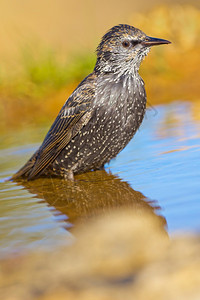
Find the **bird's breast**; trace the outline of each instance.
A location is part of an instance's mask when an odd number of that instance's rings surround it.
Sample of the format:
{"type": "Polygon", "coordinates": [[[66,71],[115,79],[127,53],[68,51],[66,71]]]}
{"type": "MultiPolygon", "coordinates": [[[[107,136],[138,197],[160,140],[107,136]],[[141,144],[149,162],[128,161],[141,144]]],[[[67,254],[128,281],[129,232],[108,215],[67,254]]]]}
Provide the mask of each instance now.
{"type": "Polygon", "coordinates": [[[110,121],[113,120],[114,125],[119,124],[123,127],[130,127],[138,128],[142,121],[143,117],[145,113],[146,105],[146,94],[143,79],[139,76],[122,76],[120,79],[116,80],[115,76],[106,76],[97,80],[94,105],[97,113],[97,119],[104,118],[104,123],[106,123],[106,119],[110,121]]]}

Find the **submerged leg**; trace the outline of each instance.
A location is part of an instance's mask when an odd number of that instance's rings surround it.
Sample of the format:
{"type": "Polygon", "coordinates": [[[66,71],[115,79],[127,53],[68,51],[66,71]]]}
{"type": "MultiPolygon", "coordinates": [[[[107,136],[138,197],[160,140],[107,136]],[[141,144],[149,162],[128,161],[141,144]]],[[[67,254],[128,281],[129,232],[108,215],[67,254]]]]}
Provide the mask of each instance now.
{"type": "Polygon", "coordinates": [[[64,173],[64,179],[67,180],[74,181],[74,174],[72,170],[68,170],[68,171],[64,173]]]}
{"type": "Polygon", "coordinates": [[[95,170],[105,170],[104,165],[103,163],[103,165],[94,169],[95,170]]]}

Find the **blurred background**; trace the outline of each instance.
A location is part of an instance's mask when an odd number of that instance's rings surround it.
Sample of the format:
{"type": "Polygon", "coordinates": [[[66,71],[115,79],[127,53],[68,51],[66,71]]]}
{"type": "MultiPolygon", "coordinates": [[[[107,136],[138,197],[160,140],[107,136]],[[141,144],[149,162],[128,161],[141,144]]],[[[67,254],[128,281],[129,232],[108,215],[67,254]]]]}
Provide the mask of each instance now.
{"type": "Polygon", "coordinates": [[[142,65],[140,73],[145,81],[149,103],[153,106],[160,103],[164,103],[179,99],[193,101],[193,114],[195,119],[200,119],[199,105],[197,101],[199,99],[200,63],[200,2],[196,0],[191,1],[157,1],[113,0],[107,1],[87,0],[76,2],[61,0],[28,0],[0,0],[0,18],[1,22],[0,31],[1,42],[0,53],[0,131],[17,130],[25,126],[39,126],[49,124],[56,115],[69,95],[76,86],[86,75],[92,71],[95,63],[95,50],[103,34],[111,27],[120,23],[126,23],[139,28],[148,35],[171,40],[173,45],[153,48],[150,54],[142,65]]]}

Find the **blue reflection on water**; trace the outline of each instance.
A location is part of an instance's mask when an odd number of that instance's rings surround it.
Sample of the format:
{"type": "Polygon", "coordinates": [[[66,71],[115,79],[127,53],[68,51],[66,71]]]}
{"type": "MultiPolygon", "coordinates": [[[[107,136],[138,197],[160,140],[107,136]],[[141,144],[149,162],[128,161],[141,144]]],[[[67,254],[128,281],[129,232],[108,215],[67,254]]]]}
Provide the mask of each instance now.
{"type": "Polygon", "coordinates": [[[151,111],[147,112],[146,117],[139,131],[134,138],[122,152],[107,166],[113,173],[117,173],[122,178],[130,183],[133,188],[140,191],[148,197],[158,200],[159,203],[167,220],[169,231],[186,230],[200,231],[200,124],[193,121],[191,116],[189,103],[175,102],[167,106],[156,106],[157,111],[156,115],[151,111]],[[174,120],[169,118],[175,118],[174,120]]]}

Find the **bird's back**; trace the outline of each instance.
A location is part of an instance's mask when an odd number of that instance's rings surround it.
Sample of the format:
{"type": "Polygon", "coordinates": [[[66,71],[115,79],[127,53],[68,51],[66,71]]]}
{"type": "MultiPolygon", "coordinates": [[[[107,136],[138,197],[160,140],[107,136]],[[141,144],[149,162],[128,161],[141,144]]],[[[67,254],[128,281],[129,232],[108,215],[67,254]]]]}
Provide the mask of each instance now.
{"type": "Polygon", "coordinates": [[[95,92],[95,78],[94,74],[90,74],[81,82],[65,103],[59,113],[57,117],[52,125],[39,149],[38,149],[28,161],[17,173],[13,175],[12,179],[15,179],[19,177],[27,177],[28,179],[32,179],[37,176],[46,173],[46,169],[50,170],[55,160],[70,142],[77,134],[84,125],[90,120],[91,116],[91,102],[93,101],[95,92]]]}

